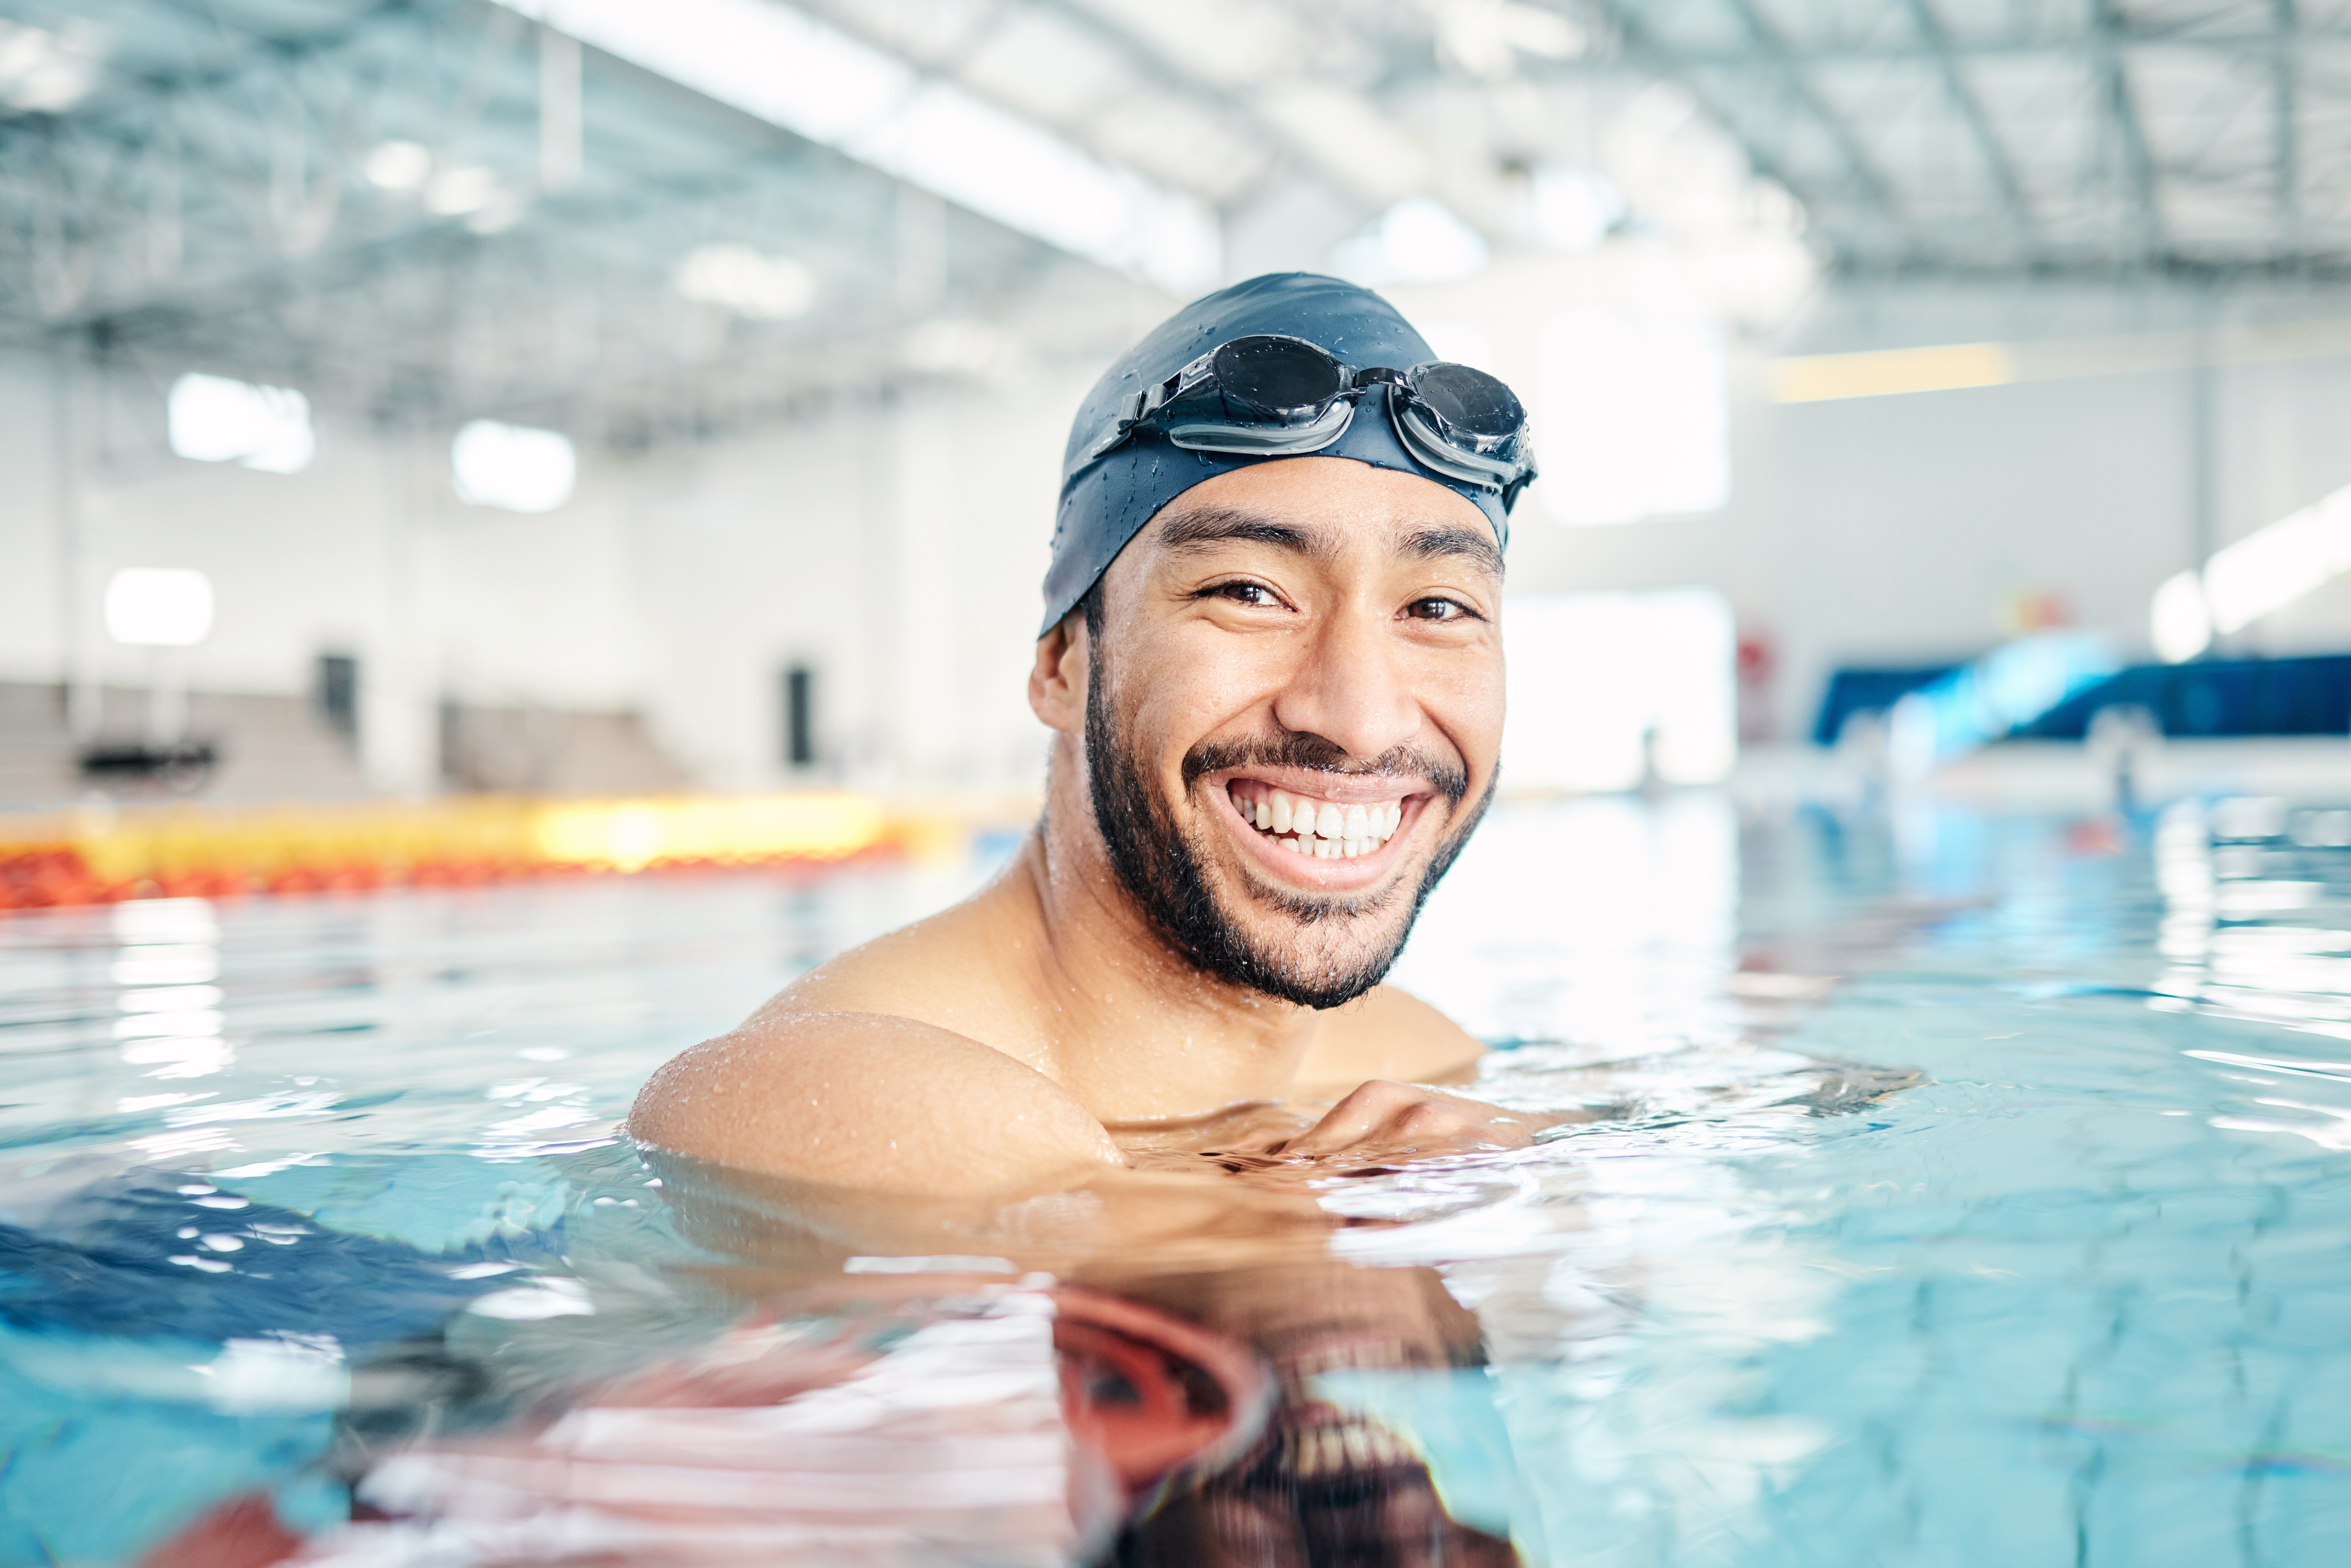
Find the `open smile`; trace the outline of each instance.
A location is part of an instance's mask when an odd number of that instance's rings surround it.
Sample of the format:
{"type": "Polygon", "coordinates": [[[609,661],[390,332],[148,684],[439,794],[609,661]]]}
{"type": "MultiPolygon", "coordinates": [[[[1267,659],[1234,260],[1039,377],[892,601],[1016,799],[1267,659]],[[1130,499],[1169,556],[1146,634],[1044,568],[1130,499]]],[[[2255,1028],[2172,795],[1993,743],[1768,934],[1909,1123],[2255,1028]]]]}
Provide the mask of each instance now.
{"type": "Polygon", "coordinates": [[[1386,870],[1407,825],[1416,820],[1425,794],[1411,791],[1416,780],[1332,776],[1311,790],[1281,787],[1264,778],[1234,777],[1217,787],[1259,859],[1270,862],[1286,879],[1319,886],[1364,886],[1386,870]]]}

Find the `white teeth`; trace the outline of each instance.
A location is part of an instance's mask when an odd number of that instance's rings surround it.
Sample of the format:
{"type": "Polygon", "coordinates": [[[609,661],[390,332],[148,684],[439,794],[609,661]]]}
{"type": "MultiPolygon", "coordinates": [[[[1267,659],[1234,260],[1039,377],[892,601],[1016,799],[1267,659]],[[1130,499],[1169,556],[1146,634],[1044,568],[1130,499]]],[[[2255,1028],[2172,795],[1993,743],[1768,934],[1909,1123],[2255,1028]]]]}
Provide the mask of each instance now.
{"type": "Polygon", "coordinates": [[[1238,804],[1243,819],[1296,852],[1311,858],[1347,859],[1374,852],[1399,831],[1405,808],[1401,800],[1346,806],[1299,797],[1270,789],[1253,801],[1238,804]]]}

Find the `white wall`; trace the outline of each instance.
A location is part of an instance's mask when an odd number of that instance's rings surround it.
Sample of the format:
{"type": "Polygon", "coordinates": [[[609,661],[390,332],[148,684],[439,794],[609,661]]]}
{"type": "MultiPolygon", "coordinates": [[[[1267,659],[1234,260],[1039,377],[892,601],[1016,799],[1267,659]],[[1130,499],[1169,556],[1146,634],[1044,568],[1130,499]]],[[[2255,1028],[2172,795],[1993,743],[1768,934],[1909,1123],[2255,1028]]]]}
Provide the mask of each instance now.
{"type": "Polygon", "coordinates": [[[1045,742],[1024,695],[1067,417],[1083,385],[1050,379],[838,413],[823,420],[646,461],[634,477],[651,641],[646,705],[658,737],[699,777],[727,788],[767,788],[783,781],[780,671],[793,662],[816,668],[819,747],[839,776],[890,785],[1033,783],[1045,742]]]}
{"type": "MultiPolygon", "coordinates": [[[[780,680],[786,664],[815,665],[826,776],[909,786],[1032,781],[1045,739],[1023,696],[1065,423],[1089,374],[1029,369],[987,388],[937,392],[635,457],[587,453],[576,499],[542,517],[461,507],[447,486],[445,432],[385,438],[325,412],[317,465],[294,477],[187,463],[162,450],[159,387],[126,382],[78,405],[86,622],[108,571],[129,565],[199,567],[216,582],[220,629],[190,662],[198,689],[301,692],[321,650],[361,656],[370,767],[389,787],[430,788],[438,699],[641,710],[670,752],[711,786],[765,789],[783,782],[780,680]]],[[[2055,593],[2131,651],[2144,650],[2149,596],[2193,555],[2194,511],[2188,374],[2171,371],[1789,406],[1766,400],[1763,370],[1771,352],[2131,329],[2110,297],[1831,297],[1801,329],[1732,346],[1732,498],[1719,514],[1601,527],[1561,526],[1531,497],[1513,530],[1514,593],[1712,587],[1780,647],[1779,733],[1801,734],[1835,664],[1962,658],[2002,639],[2014,594],[2055,593]]],[[[2351,361],[2309,359],[2219,371],[2217,541],[2224,544],[2351,480],[2351,361]]],[[[1407,312],[1481,350],[1544,418],[1538,329],[1547,314],[1571,308],[1708,309],[1720,304],[1706,277],[1609,255],[1503,264],[1471,283],[1394,292],[1407,312]]],[[[0,367],[0,680],[59,679],[56,408],[47,365],[21,360],[0,367]]],[[[2351,584],[2337,584],[2234,639],[2235,649],[2283,653],[2351,649],[2351,584]]],[[[107,679],[138,679],[143,658],[92,632],[107,679]]]]}
{"type": "MultiPolygon", "coordinates": [[[[2197,561],[2190,372],[2173,371],[1783,406],[1768,400],[1766,369],[1772,355],[1991,340],[2098,335],[2178,328],[2194,302],[2136,299],[2095,289],[1829,297],[1782,332],[1731,339],[1731,499],[1719,513],[1602,527],[1566,527],[1545,519],[1539,492],[1563,476],[1552,470],[1520,508],[1510,554],[1513,593],[1712,586],[1779,648],[1778,734],[1803,733],[1829,671],[1843,663],[1918,664],[1977,654],[2007,636],[2014,595],[2053,592],[2071,603],[2077,623],[2107,632],[2128,656],[2148,658],[2147,608],[2158,584],[2197,561]]],[[[2228,365],[2215,371],[2215,546],[2226,544],[2351,481],[2351,359],[2228,365]]],[[[1498,268],[1468,283],[1393,293],[1413,316],[1449,326],[1488,349],[1493,369],[1526,394],[1541,431],[1545,423],[1539,329],[1548,315],[1573,308],[1719,310],[1705,281],[1660,267],[1629,274],[1616,260],[1587,256],[1498,268]]],[[[2222,653],[2351,652],[2351,583],[2338,583],[2227,642],[2222,653]]],[[[2351,316],[2351,298],[2261,301],[2274,319],[2351,316]]]]}
{"type": "MultiPolygon", "coordinates": [[[[1033,780],[1045,741],[1024,700],[1065,420],[1084,385],[1029,370],[1011,383],[857,409],[703,446],[629,457],[587,454],[577,496],[556,512],[529,517],[458,504],[448,485],[445,433],[384,436],[322,412],[317,462],[296,476],[184,461],[162,448],[160,388],[84,378],[76,404],[83,635],[100,681],[133,685],[146,678],[149,653],[110,644],[96,626],[97,597],[109,573],[123,566],[194,566],[215,584],[216,631],[186,658],[189,683],[199,690],[306,692],[319,652],[354,653],[361,658],[364,747],[372,774],[388,788],[430,789],[436,777],[434,707],[441,699],[644,712],[654,736],[697,777],[719,788],[771,788],[784,781],[780,672],[793,662],[815,666],[825,775],[893,785],[1033,780]]],[[[56,408],[45,365],[0,364],[0,459],[11,476],[0,505],[0,680],[58,681],[70,666],[58,625],[56,408]]]]}

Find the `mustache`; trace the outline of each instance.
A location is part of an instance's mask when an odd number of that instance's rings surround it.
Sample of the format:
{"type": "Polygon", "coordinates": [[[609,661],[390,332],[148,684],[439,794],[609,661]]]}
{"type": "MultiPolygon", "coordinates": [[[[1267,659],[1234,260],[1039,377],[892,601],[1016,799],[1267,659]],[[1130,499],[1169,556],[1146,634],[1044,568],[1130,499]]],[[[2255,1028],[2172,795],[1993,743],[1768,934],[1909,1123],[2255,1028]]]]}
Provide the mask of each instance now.
{"type": "Polygon", "coordinates": [[[1347,777],[1396,777],[1426,779],[1450,802],[1458,804],[1465,796],[1469,783],[1466,768],[1458,759],[1441,758],[1417,747],[1400,745],[1370,758],[1353,758],[1341,746],[1309,732],[1289,732],[1277,737],[1234,740],[1204,741],[1186,753],[1180,776],[1186,790],[1207,773],[1254,768],[1301,769],[1347,777]]]}

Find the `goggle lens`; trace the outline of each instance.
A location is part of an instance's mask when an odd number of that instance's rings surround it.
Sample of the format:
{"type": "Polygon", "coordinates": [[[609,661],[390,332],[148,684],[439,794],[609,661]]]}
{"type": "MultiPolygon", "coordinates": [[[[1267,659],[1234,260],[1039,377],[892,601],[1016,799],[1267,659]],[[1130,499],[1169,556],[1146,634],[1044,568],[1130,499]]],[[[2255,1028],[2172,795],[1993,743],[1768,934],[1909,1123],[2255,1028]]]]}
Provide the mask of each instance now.
{"type": "Polygon", "coordinates": [[[1498,379],[1467,366],[1444,361],[1416,368],[1409,380],[1413,390],[1449,427],[1480,438],[1499,439],[1517,434],[1525,423],[1524,411],[1513,393],[1498,379]]]}
{"type": "Polygon", "coordinates": [[[1218,348],[1213,362],[1217,386],[1233,413],[1289,420],[1313,416],[1346,388],[1343,368],[1312,344],[1280,336],[1252,336],[1235,340],[1218,348]]]}

